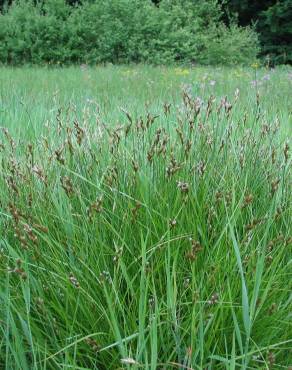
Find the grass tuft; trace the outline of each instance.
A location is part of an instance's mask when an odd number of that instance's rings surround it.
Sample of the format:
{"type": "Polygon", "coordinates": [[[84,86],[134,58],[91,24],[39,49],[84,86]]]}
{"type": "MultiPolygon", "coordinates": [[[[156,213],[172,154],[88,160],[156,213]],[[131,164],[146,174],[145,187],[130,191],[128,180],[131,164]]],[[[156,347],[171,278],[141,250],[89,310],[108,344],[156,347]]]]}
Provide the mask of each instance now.
{"type": "Polygon", "coordinates": [[[272,75],[256,90],[249,80],[254,73],[247,69],[193,69],[188,76],[177,76],[174,69],[138,67],[125,75],[122,68],[109,67],[104,69],[30,70],[1,69],[3,86],[14,88],[1,91],[1,130],[0,287],[0,364],[9,369],[115,369],[119,368],[148,369],[224,369],[288,368],[291,364],[290,282],[291,250],[291,157],[288,139],[291,110],[286,94],[292,82],[285,79],[287,70],[267,71],[257,70],[259,80],[266,72],[272,75]]]}

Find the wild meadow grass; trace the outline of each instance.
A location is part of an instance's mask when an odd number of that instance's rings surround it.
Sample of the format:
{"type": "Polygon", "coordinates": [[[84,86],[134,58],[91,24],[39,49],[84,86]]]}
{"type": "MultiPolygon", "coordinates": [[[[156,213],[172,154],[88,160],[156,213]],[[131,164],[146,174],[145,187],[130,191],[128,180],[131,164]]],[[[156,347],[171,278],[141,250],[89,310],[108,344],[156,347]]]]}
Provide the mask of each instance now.
{"type": "Polygon", "coordinates": [[[291,133],[291,68],[263,69],[121,67],[90,68],[83,66],[68,69],[0,68],[0,157],[1,161],[0,194],[0,329],[0,368],[8,369],[288,369],[291,363],[291,151],[288,138],[291,133]]]}

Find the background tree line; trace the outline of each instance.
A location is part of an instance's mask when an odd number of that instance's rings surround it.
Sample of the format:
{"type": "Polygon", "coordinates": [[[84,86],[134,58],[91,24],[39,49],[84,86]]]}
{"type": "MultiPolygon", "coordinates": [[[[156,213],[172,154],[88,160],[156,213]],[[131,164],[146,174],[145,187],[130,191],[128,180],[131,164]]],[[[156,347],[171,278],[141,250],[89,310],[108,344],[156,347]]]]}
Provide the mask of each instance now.
{"type": "MultiPolygon", "coordinates": [[[[218,0],[222,7],[223,11],[223,17],[224,23],[228,25],[235,16],[239,25],[242,26],[254,25],[259,35],[261,46],[261,56],[267,56],[275,63],[292,63],[292,0],[218,0]]],[[[158,5],[161,0],[153,0],[154,3],[158,5]]],[[[76,0],[71,0],[72,5],[76,0]]]]}
{"type": "Polygon", "coordinates": [[[270,57],[272,62],[281,63],[292,63],[292,0],[226,0],[228,1],[221,0],[225,16],[225,23],[228,23],[229,17],[232,16],[236,16],[240,26],[245,26],[254,24],[259,35],[261,46],[261,55],[270,57]]]}
{"type": "Polygon", "coordinates": [[[209,64],[247,64],[259,54],[269,58],[272,63],[292,63],[292,49],[290,41],[292,37],[292,0],[265,0],[261,1],[245,0],[119,0],[50,0],[38,1],[28,0],[6,1],[0,0],[1,11],[0,20],[0,62],[13,64],[30,63],[92,63],[111,62],[116,63],[143,62],[158,64],[179,62],[209,64]]]}

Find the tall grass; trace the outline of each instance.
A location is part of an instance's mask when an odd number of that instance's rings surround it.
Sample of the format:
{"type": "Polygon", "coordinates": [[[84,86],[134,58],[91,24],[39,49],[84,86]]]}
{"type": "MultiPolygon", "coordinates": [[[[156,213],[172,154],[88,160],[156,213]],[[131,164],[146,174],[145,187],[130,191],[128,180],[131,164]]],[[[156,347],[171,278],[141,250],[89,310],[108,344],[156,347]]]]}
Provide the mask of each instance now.
{"type": "Polygon", "coordinates": [[[0,243],[1,249],[0,364],[7,369],[115,369],[119,368],[148,369],[213,369],[288,368],[291,363],[290,289],[291,241],[291,157],[287,135],[290,131],[291,108],[286,93],[291,86],[287,70],[276,71],[268,81],[265,70],[256,71],[256,89],[250,82],[255,72],[248,70],[196,70],[135,68],[131,69],[109,67],[101,70],[1,70],[2,87],[12,87],[1,91],[2,106],[0,243]]]}

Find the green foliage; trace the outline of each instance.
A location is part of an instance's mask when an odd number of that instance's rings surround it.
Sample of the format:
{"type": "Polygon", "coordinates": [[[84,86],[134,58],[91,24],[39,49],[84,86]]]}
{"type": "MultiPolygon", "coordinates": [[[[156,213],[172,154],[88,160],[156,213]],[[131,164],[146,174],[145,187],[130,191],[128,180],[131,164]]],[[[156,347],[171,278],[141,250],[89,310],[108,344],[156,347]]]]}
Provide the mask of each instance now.
{"type": "Polygon", "coordinates": [[[258,27],[261,33],[261,39],[263,46],[263,53],[268,55],[277,63],[292,63],[292,42],[291,44],[292,36],[292,0],[281,0],[262,13],[260,22],[258,27]]]}
{"type": "Polygon", "coordinates": [[[235,14],[239,21],[239,25],[249,25],[253,22],[256,22],[259,18],[261,13],[269,8],[269,7],[274,5],[278,0],[266,0],[262,1],[246,0],[220,0],[223,6],[224,11],[230,15],[234,15],[235,14]]]}
{"type": "Polygon", "coordinates": [[[51,0],[35,5],[32,1],[18,0],[0,15],[0,39],[1,43],[0,52],[0,62],[16,64],[31,63],[35,64],[48,63],[56,64],[83,63],[93,64],[110,62],[115,63],[144,62],[154,64],[177,63],[199,63],[220,64],[248,63],[256,57],[258,50],[258,43],[256,35],[252,30],[237,27],[232,25],[227,29],[220,20],[222,13],[217,1],[213,0],[196,1],[190,0],[162,0],[157,8],[150,0],[131,0],[85,1],[82,5],[73,7],[68,5],[65,0],[51,0]],[[232,48],[224,49],[232,44],[232,48]]]}
{"type": "Polygon", "coordinates": [[[203,50],[200,61],[203,64],[212,64],[217,63],[226,65],[247,64],[252,60],[256,59],[257,53],[259,51],[257,34],[250,28],[242,28],[232,23],[228,28],[223,24],[219,25],[213,25],[208,29],[208,33],[204,35],[203,50]]]}
{"type": "Polygon", "coordinates": [[[269,58],[272,63],[292,63],[292,48],[291,44],[292,32],[292,25],[291,21],[292,17],[292,0],[267,0],[263,1],[245,0],[221,0],[225,14],[225,23],[228,23],[228,17],[231,16],[231,19],[235,15],[239,25],[244,26],[255,24],[256,30],[259,34],[262,50],[261,55],[269,58]]]}
{"type": "Polygon", "coordinates": [[[32,1],[22,1],[16,2],[9,8],[8,12],[0,16],[0,23],[3,27],[4,31],[0,32],[1,44],[4,45],[1,50],[0,59],[3,63],[20,64],[24,63],[61,62],[65,62],[70,54],[67,47],[67,43],[69,39],[69,30],[66,24],[66,21],[70,13],[70,9],[63,0],[52,0],[40,5],[35,6],[32,1]]]}

